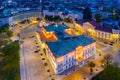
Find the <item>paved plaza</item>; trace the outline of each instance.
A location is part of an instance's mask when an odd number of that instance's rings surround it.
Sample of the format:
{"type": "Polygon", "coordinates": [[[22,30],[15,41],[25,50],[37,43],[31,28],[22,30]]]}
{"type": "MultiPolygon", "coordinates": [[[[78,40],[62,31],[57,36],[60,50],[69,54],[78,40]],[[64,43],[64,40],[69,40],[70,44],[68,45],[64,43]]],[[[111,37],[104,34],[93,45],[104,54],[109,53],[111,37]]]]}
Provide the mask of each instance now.
{"type": "Polygon", "coordinates": [[[24,68],[26,76],[26,80],[47,80],[47,79],[49,75],[46,70],[44,65],[40,57],[40,56],[41,55],[36,53],[35,55],[34,51],[36,50],[34,43],[33,44],[34,39],[24,39],[26,40],[22,40],[24,41],[22,45],[23,54],[24,56],[23,55],[24,59],[24,61],[25,67],[24,65],[25,70],[24,68]]]}

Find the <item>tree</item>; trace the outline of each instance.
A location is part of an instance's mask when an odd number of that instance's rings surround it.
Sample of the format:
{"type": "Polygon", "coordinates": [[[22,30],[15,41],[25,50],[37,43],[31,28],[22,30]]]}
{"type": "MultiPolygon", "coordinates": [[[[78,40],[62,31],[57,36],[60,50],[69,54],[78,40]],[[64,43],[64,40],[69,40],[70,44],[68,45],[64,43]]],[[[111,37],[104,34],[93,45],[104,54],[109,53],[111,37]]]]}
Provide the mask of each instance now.
{"type": "Polygon", "coordinates": [[[120,68],[118,66],[111,64],[113,65],[108,65],[104,70],[97,75],[90,80],[119,80],[120,78],[120,68]]]}
{"type": "Polygon", "coordinates": [[[83,19],[92,19],[92,13],[90,8],[88,7],[86,7],[83,11],[83,19]]]}
{"type": "Polygon", "coordinates": [[[111,54],[108,54],[104,56],[102,60],[103,63],[105,68],[112,63],[112,60],[113,58],[111,54]]]}
{"type": "Polygon", "coordinates": [[[118,20],[119,16],[115,9],[113,9],[112,13],[111,18],[115,20],[118,20]]]}
{"type": "Polygon", "coordinates": [[[50,21],[55,21],[56,22],[61,21],[61,20],[60,16],[53,16],[55,15],[51,16],[47,15],[45,16],[45,20],[50,21]]]}
{"type": "Polygon", "coordinates": [[[92,74],[93,70],[94,66],[95,68],[95,63],[94,62],[90,62],[88,65],[90,68],[90,74],[92,74]]]}
{"type": "Polygon", "coordinates": [[[67,19],[65,16],[64,21],[66,22],[73,23],[73,19],[69,17],[67,19]]]}
{"type": "Polygon", "coordinates": [[[10,37],[14,36],[13,35],[13,32],[11,31],[7,31],[7,35],[10,37]]]}
{"type": "Polygon", "coordinates": [[[95,18],[96,22],[101,22],[102,20],[102,15],[100,13],[96,13],[98,14],[95,14],[95,18]]]}
{"type": "Polygon", "coordinates": [[[119,17],[120,16],[116,13],[113,13],[111,16],[112,19],[117,20],[119,17]]]}
{"type": "Polygon", "coordinates": [[[15,41],[7,45],[2,49],[2,53],[4,54],[4,59],[2,61],[2,70],[3,74],[2,75],[4,79],[5,80],[20,80],[20,74],[19,70],[20,72],[19,63],[19,59],[20,61],[19,56],[19,51],[20,47],[19,46],[19,42],[17,41],[15,41]]]}

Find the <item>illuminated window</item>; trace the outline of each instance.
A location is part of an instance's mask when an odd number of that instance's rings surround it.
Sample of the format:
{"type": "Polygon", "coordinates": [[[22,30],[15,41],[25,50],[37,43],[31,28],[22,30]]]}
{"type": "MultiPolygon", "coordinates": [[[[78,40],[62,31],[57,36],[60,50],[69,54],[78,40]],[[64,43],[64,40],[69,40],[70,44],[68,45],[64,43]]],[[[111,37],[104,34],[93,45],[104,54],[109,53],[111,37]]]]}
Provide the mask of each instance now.
{"type": "Polygon", "coordinates": [[[76,59],[79,60],[83,59],[83,57],[82,53],[78,53],[77,55],[76,53],[76,59]]]}
{"type": "Polygon", "coordinates": [[[57,59],[58,63],[63,62],[63,57],[61,57],[57,59]]]}

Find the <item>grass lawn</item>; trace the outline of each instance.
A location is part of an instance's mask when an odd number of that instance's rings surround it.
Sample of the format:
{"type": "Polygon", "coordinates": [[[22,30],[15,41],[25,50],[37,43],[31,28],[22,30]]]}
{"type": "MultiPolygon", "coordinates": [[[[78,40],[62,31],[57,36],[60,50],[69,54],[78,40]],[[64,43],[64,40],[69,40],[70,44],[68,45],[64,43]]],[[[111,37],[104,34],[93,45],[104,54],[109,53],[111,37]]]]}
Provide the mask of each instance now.
{"type": "Polygon", "coordinates": [[[10,39],[5,39],[7,40],[0,40],[0,46],[5,45],[9,42],[10,42],[10,39]]]}
{"type": "Polygon", "coordinates": [[[91,79],[93,80],[120,80],[120,68],[114,65],[110,65],[106,68],[100,73],[96,76],[91,79]]]}
{"type": "Polygon", "coordinates": [[[18,41],[10,42],[10,37],[14,35],[13,34],[10,30],[9,32],[9,26],[8,24],[4,25],[6,26],[0,27],[0,80],[20,80],[20,67],[19,60],[20,62],[19,55],[19,48],[20,50],[19,46],[19,42],[18,41]],[[3,47],[1,49],[1,46],[5,46],[3,47]],[[11,42],[8,44],[6,43],[11,42]]]}
{"type": "Polygon", "coordinates": [[[2,51],[2,56],[3,54],[2,58],[3,57],[0,62],[0,80],[20,80],[20,68],[19,59],[20,61],[19,56],[19,48],[20,50],[18,41],[15,41],[11,43],[4,47],[1,51],[2,51]]]}
{"type": "Polygon", "coordinates": [[[3,32],[5,33],[0,33],[0,39],[3,39],[8,38],[10,37],[6,34],[8,33],[3,32]]]}

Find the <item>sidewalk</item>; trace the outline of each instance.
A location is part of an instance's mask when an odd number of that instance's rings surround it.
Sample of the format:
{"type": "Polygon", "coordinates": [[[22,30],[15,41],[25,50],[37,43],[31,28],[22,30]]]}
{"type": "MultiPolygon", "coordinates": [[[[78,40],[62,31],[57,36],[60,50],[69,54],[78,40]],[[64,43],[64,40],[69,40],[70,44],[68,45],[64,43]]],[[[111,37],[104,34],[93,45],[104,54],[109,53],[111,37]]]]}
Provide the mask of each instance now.
{"type": "Polygon", "coordinates": [[[27,80],[26,77],[25,62],[24,63],[25,59],[24,61],[24,57],[23,53],[24,55],[22,45],[19,46],[21,47],[20,54],[20,72],[21,80],[27,80]]]}
{"type": "Polygon", "coordinates": [[[99,71],[95,71],[91,74],[93,75],[88,74],[85,80],[91,80],[91,79],[105,69],[101,68],[103,67],[99,67],[98,70],[99,71]]]}

